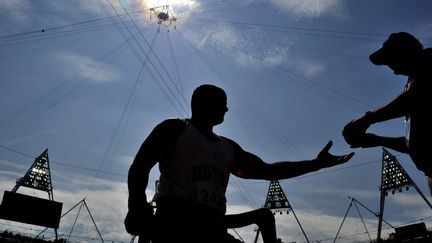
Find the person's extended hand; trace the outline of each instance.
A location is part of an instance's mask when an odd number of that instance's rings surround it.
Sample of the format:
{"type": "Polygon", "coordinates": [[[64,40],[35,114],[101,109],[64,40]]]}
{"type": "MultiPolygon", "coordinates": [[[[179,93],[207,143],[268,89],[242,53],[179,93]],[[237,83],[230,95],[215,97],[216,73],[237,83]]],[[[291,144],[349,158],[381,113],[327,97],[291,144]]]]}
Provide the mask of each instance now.
{"type": "Polygon", "coordinates": [[[333,155],[329,153],[329,149],[333,146],[333,142],[330,140],[327,144],[319,153],[315,160],[326,165],[325,167],[328,167],[344,163],[348,161],[354,156],[354,152],[348,153],[350,154],[340,155],[333,155]]]}
{"type": "Polygon", "coordinates": [[[129,210],[124,220],[124,224],[127,232],[132,235],[139,236],[140,242],[145,242],[149,241],[152,237],[154,227],[153,226],[155,222],[153,213],[153,209],[151,205],[147,204],[140,208],[129,210]]]}
{"type": "Polygon", "coordinates": [[[366,131],[369,127],[371,125],[364,116],[360,118],[359,119],[353,120],[347,124],[345,126],[342,132],[342,134],[346,142],[353,148],[361,147],[360,143],[364,140],[364,137],[366,133],[366,131]]]}

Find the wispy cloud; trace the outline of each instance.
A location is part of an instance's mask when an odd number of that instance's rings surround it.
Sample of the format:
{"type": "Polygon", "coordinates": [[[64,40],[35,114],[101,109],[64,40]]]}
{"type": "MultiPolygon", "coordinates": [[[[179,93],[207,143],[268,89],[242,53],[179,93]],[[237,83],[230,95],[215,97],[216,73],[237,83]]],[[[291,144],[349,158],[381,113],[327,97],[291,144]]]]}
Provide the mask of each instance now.
{"type": "Polygon", "coordinates": [[[325,66],[315,61],[301,57],[295,57],[288,61],[288,65],[292,71],[305,77],[310,78],[318,76],[325,70],[325,66]]]}
{"type": "MultiPolygon", "coordinates": [[[[71,209],[73,205],[71,203],[77,203],[85,197],[86,202],[98,228],[103,236],[104,240],[123,240],[129,238],[123,226],[123,220],[127,211],[127,188],[125,183],[113,182],[98,180],[99,187],[103,187],[103,189],[97,189],[90,192],[83,190],[77,190],[72,193],[68,190],[60,190],[56,192],[56,197],[61,201],[68,202],[64,206],[64,211],[71,209]]],[[[78,223],[83,226],[79,227],[74,231],[74,235],[78,235],[98,238],[98,236],[92,221],[89,217],[88,211],[84,207],[81,211],[78,223]]],[[[67,232],[72,226],[78,211],[78,207],[75,211],[65,216],[61,222],[61,229],[67,232]]]]}
{"type": "Polygon", "coordinates": [[[92,58],[85,55],[66,51],[61,51],[54,54],[56,58],[62,62],[66,65],[68,70],[73,70],[76,72],[80,72],[80,75],[92,82],[99,83],[103,83],[112,82],[118,79],[118,71],[116,67],[105,63],[101,63],[92,58]]]}
{"type": "Polygon", "coordinates": [[[202,46],[204,41],[209,41],[219,50],[236,61],[238,63],[245,66],[252,65],[261,65],[263,64],[278,65],[285,61],[289,53],[290,41],[286,38],[275,40],[266,39],[266,32],[260,28],[256,28],[249,32],[242,34],[235,29],[227,25],[216,25],[211,31],[206,34],[204,38],[200,42],[200,46],[202,46]]]}
{"type": "Polygon", "coordinates": [[[283,12],[289,13],[297,18],[314,18],[326,16],[343,17],[345,14],[343,1],[339,0],[270,0],[270,2],[283,12]]]}
{"type": "MultiPolygon", "coordinates": [[[[194,36],[189,40],[193,40],[198,48],[204,48],[208,45],[210,45],[221,53],[243,66],[252,66],[256,68],[271,66],[279,66],[292,72],[310,78],[318,76],[326,69],[324,65],[314,60],[299,56],[293,56],[290,51],[293,41],[287,36],[279,38],[275,38],[269,39],[267,31],[259,27],[254,28],[247,31],[239,30],[228,25],[218,24],[208,29],[202,37],[194,36]]],[[[190,33],[193,35],[197,33],[190,33]]]]}
{"type": "MultiPolygon", "coordinates": [[[[399,210],[399,214],[404,215],[410,218],[419,219],[424,218],[431,215],[430,209],[425,201],[421,197],[417,192],[410,192],[406,193],[398,193],[397,196],[390,196],[386,197],[387,201],[387,207],[395,207],[399,210]]],[[[414,187],[410,189],[414,191],[414,187]]]]}
{"type": "Polygon", "coordinates": [[[10,21],[18,21],[18,22],[27,20],[29,19],[28,12],[31,8],[31,4],[29,1],[17,0],[6,0],[1,2],[0,6],[0,10],[1,16],[5,16],[10,21]]]}

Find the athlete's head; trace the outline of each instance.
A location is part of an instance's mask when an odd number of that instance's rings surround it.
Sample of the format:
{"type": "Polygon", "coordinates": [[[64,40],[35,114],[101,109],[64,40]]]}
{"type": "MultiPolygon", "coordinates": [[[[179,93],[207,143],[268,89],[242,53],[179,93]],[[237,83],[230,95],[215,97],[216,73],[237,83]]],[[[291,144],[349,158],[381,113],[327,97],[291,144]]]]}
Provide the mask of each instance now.
{"type": "Polygon", "coordinates": [[[226,94],[224,90],[214,85],[208,84],[203,84],[196,88],[193,93],[191,101],[192,116],[206,119],[214,125],[219,124],[223,122],[225,113],[228,111],[227,104],[227,98],[226,94]]]}

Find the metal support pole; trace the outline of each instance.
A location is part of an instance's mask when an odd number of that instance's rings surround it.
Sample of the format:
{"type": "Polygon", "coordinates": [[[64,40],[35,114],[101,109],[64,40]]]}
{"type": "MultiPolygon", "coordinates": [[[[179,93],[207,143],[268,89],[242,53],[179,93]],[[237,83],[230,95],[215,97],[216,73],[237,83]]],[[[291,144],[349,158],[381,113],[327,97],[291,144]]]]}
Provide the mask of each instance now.
{"type": "Polygon", "coordinates": [[[365,223],[358,207],[355,201],[354,202],[354,206],[355,206],[358,213],[361,219],[363,225],[370,241],[371,243],[372,241],[372,240],[368,231],[365,223]]]}
{"type": "Polygon", "coordinates": [[[377,242],[379,242],[381,241],[381,237],[382,225],[384,211],[385,197],[385,192],[384,192],[380,189],[381,192],[380,197],[380,211],[378,215],[379,219],[378,223],[377,238],[377,242]]]}
{"type": "Polygon", "coordinates": [[[76,216],[70,232],[68,237],[67,241],[68,243],[71,236],[77,220],[79,215],[82,208],[83,203],[82,202],[84,201],[81,201],[81,202],[78,212],[76,216]]]}
{"type": "Polygon", "coordinates": [[[335,243],[338,236],[345,220],[350,209],[352,205],[354,199],[352,199],[349,205],[344,217],[340,226],[334,239],[333,243],[335,243]]]}
{"type": "Polygon", "coordinates": [[[100,238],[103,243],[104,243],[104,241],[100,232],[96,224],[90,211],[84,199],[83,202],[86,208],[93,223],[100,238]]]}
{"type": "Polygon", "coordinates": [[[309,243],[309,240],[305,232],[298,219],[295,213],[293,208],[291,207],[292,212],[296,220],[299,225],[300,228],[302,232],[305,237],[306,241],[309,243]]]}
{"type": "Polygon", "coordinates": [[[259,237],[260,231],[259,227],[256,231],[257,231],[254,241],[254,243],[257,243],[259,237]]]}

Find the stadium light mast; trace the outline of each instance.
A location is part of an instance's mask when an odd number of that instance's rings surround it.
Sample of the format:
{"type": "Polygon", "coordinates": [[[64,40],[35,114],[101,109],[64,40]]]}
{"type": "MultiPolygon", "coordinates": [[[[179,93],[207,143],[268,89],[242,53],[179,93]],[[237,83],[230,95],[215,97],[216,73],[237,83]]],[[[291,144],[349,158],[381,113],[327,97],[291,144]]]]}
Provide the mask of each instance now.
{"type": "Polygon", "coordinates": [[[4,191],[2,202],[0,205],[0,218],[17,222],[43,226],[54,229],[56,241],[58,238],[57,230],[60,222],[60,216],[63,204],[59,202],[54,201],[52,181],[51,180],[51,173],[49,164],[48,149],[45,149],[45,151],[35,159],[33,163],[24,176],[18,179],[15,185],[11,191],[4,191]],[[27,187],[32,189],[44,191],[48,193],[48,200],[41,198],[24,194],[18,193],[17,192],[20,187],[27,187]]]}
{"type": "MultiPolygon", "coordinates": [[[[269,209],[273,211],[273,215],[274,214],[278,213],[282,215],[285,210],[288,215],[291,211],[292,212],[307,242],[309,243],[309,240],[294,211],[294,210],[288,200],[278,180],[271,180],[269,186],[269,187],[264,205],[264,207],[269,209]]],[[[259,234],[260,234],[260,230],[258,228],[257,233],[254,242],[255,243],[257,242],[259,234]]]]}
{"type": "Polygon", "coordinates": [[[389,195],[388,192],[391,191],[394,195],[396,191],[403,192],[404,189],[408,191],[411,186],[414,187],[419,194],[432,210],[432,206],[425,196],[415,183],[407,173],[395,157],[383,147],[382,160],[382,172],[381,176],[380,197],[380,207],[378,227],[377,234],[377,241],[381,241],[381,236],[383,217],[384,211],[385,197],[389,195]]]}
{"type": "Polygon", "coordinates": [[[17,180],[16,184],[12,190],[13,193],[17,192],[20,186],[28,187],[30,188],[47,192],[49,200],[54,201],[53,193],[53,189],[52,185],[50,168],[49,164],[48,149],[46,149],[42,154],[37,157],[32,165],[29,169],[24,176],[17,180]]]}

